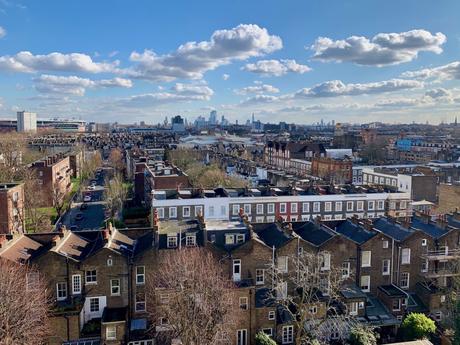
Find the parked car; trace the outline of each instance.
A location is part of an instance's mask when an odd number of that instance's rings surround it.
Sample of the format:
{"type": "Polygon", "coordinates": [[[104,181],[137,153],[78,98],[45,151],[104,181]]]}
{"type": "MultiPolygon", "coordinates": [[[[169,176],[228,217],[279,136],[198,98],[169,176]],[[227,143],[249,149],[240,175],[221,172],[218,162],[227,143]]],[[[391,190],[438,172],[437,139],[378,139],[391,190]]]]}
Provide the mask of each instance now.
{"type": "Polygon", "coordinates": [[[86,197],[85,195],[83,201],[86,202],[90,202],[91,200],[91,196],[90,195],[86,195],[86,197]]]}

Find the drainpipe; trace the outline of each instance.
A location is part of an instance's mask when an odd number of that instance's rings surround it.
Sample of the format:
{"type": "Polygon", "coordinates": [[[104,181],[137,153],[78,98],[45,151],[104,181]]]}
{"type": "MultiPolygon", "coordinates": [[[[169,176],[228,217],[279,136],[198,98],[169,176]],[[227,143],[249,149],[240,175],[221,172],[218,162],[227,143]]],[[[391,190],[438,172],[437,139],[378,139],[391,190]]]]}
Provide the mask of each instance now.
{"type": "Polygon", "coordinates": [[[133,273],[132,275],[133,269],[133,262],[132,258],[129,257],[125,260],[127,260],[128,270],[128,307],[127,326],[127,330],[125,336],[126,340],[130,339],[130,324],[132,319],[132,315],[133,299],[132,297],[133,293],[132,283],[133,273]]]}
{"type": "Polygon", "coordinates": [[[391,260],[391,266],[390,279],[390,283],[393,284],[394,279],[394,260],[395,262],[394,253],[394,240],[392,237],[392,243],[391,260]]]}
{"type": "Polygon", "coordinates": [[[357,251],[356,268],[356,285],[360,287],[361,287],[360,280],[361,262],[361,249],[360,245],[357,245],[357,251]]]}

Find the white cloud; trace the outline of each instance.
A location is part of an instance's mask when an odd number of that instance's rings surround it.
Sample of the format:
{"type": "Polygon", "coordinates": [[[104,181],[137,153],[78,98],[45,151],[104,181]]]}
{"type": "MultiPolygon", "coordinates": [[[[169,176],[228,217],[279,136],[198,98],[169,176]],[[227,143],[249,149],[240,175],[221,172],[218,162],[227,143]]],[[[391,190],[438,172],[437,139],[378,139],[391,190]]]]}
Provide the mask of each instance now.
{"type": "Polygon", "coordinates": [[[0,39],[6,36],[7,32],[6,31],[3,27],[0,26],[0,39]]]}
{"type": "Polygon", "coordinates": [[[78,53],[64,54],[55,52],[45,55],[34,55],[30,52],[26,51],[22,51],[12,56],[0,56],[0,70],[31,73],[39,71],[55,71],[78,72],[96,73],[109,72],[113,72],[118,64],[118,61],[107,63],[109,62],[94,62],[90,56],[78,53]]]}
{"type": "Polygon", "coordinates": [[[265,84],[258,84],[254,86],[250,86],[239,89],[235,89],[234,91],[236,94],[243,95],[254,94],[273,93],[277,93],[281,90],[271,85],[265,84]]]}
{"type": "Polygon", "coordinates": [[[120,87],[129,88],[133,86],[131,80],[119,78],[100,80],[94,80],[73,76],[40,75],[42,76],[32,79],[35,83],[34,88],[41,93],[48,93],[67,94],[79,96],[83,96],[87,88],[94,88],[101,87],[105,88],[110,87],[120,87]]]}
{"type": "Polygon", "coordinates": [[[306,65],[299,64],[294,60],[277,60],[274,59],[270,60],[260,60],[254,63],[246,64],[242,69],[250,72],[259,74],[265,76],[281,76],[286,74],[290,72],[302,74],[311,71],[311,68],[306,65]]]}
{"type": "Polygon", "coordinates": [[[132,107],[147,107],[162,104],[195,101],[209,101],[214,93],[212,89],[207,86],[203,85],[187,84],[177,83],[167,91],[154,93],[149,93],[131,96],[131,97],[119,100],[118,102],[121,106],[132,107]]]}
{"type": "Polygon", "coordinates": [[[157,81],[171,81],[178,78],[189,79],[201,79],[204,73],[236,60],[244,60],[251,57],[256,57],[273,52],[282,48],[282,41],[280,37],[269,34],[266,29],[253,24],[241,24],[231,30],[219,30],[214,32],[209,41],[195,42],[188,42],[178,47],[177,51],[164,55],[158,55],[150,50],[146,50],[142,53],[135,52],[131,53],[130,59],[138,65],[123,72],[132,77],[157,81]]]}
{"type": "Polygon", "coordinates": [[[379,66],[400,64],[401,63],[411,61],[417,57],[419,52],[423,51],[427,51],[439,54],[443,51],[441,47],[446,41],[446,37],[443,33],[439,32],[434,35],[425,30],[421,29],[398,33],[379,33],[371,39],[361,36],[353,36],[349,37],[344,40],[335,40],[325,37],[319,37],[311,47],[314,52],[313,59],[321,61],[352,62],[361,65],[372,65],[379,66]]]}
{"type": "Polygon", "coordinates": [[[276,102],[280,100],[280,98],[276,96],[266,95],[256,95],[256,96],[248,98],[240,103],[239,105],[244,107],[248,106],[252,106],[262,104],[272,103],[276,102]]]}
{"type": "Polygon", "coordinates": [[[423,87],[423,82],[413,80],[394,79],[386,81],[367,83],[346,84],[339,80],[328,81],[316,85],[311,88],[304,88],[297,91],[294,95],[295,98],[328,97],[345,96],[368,94],[373,94],[405,90],[416,89],[423,87]]]}
{"type": "Polygon", "coordinates": [[[111,52],[107,55],[111,58],[114,57],[119,54],[119,51],[116,50],[111,52]]]}
{"type": "Polygon", "coordinates": [[[432,68],[428,68],[415,71],[409,71],[402,74],[403,77],[411,78],[424,79],[449,80],[455,79],[460,80],[460,61],[457,61],[444,65],[432,68]]]}
{"type": "Polygon", "coordinates": [[[374,107],[379,108],[404,108],[416,106],[420,104],[420,100],[416,99],[408,98],[398,98],[400,99],[383,100],[379,101],[374,104],[374,107]]]}
{"type": "Polygon", "coordinates": [[[222,77],[222,79],[226,81],[227,80],[231,77],[230,76],[229,74],[223,74],[222,77]]]}

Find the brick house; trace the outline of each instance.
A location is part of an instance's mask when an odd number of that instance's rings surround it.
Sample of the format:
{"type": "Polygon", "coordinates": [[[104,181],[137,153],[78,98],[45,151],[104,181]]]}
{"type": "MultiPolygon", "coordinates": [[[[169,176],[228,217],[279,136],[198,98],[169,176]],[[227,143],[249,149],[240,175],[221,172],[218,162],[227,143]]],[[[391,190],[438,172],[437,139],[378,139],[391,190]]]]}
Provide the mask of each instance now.
{"type": "Polygon", "coordinates": [[[23,232],[24,228],[24,183],[2,183],[0,186],[0,234],[8,234],[20,232],[23,232]]]}
{"type": "MultiPolygon", "coordinates": [[[[7,235],[0,236],[0,258],[26,264],[34,264],[45,277],[55,300],[51,321],[53,333],[49,344],[60,344],[79,339],[94,337],[106,344],[151,345],[151,336],[145,332],[150,327],[148,313],[153,306],[147,304],[145,287],[147,275],[153,271],[165,252],[199,246],[213,253],[236,286],[235,304],[241,309],[235,333],[230,335],[236,344],[254,344],[254,336],[261,330],[281,343],[291,344],[295,330],[288,314],[277,303],[268,269],[273,265],[282,270],[287,284],[279,293],[293,293],[292,278],[297,274],[293,260],[303,252],[322,255],[325,269],[339,267],[345,279],[339,300],[343,312],[359,321],[380,327],[382,334],[393,335],[405,312],[422,311],[441,321],[446,304],[443,291],[450,285],[449,277],[458,272],[452,270],[446,275],[449,261],[458,257],[460,228],[460,216],[454,214],[435,221],[423,215],[415,215],[410,221],[400,222],[385,218],[370,220],[351,219],[322,222],[318,219],[314,221],[290,222],[250,223],[247,215],[240,209],[240,219],[232,221],[216,220],[205,221],[200,213],[197,220],[159,222],[157,214],[153,228],[127,229],[120,230],[112,228],[100,231],[67,231],[48,233],[7,235]]],[[[320,319],[326,315],[325,304],[319,299],[311,309],[312,317],[320,319]]]]}
{"type": "Polygon", "coordinates": [[[69,156],[65,156],[62,154],[57,154],[57,155],[46,157],[43,159],[30,164],[29,169],[34,172],[42,194],[42,206],[45,207],[54,206],[54,201],[57,196],[63,198],[68,193],[69,193],[72,187],[71,178],[73,173],[70,164],[70,160],[69,156]]]}

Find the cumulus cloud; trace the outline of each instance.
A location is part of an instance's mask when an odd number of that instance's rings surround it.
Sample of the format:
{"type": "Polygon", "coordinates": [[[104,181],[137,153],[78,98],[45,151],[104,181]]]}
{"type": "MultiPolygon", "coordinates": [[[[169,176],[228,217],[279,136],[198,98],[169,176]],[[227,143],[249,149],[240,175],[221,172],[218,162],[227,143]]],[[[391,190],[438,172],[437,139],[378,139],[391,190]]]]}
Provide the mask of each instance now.
{"type": "Polygon", "coordinates": [[[228,74],[223,74],[222,77],[223,80],[228,80],[230,77],[230,75],[228,74]]]}
{"type": "Polygon", "coordinates": [[[40,71],[55,71],[78,72],[94,73],[113,72],[118,64],[118,61],[108,63],[108,62],[94,62],[91,57],[85,54],[78,53],[64,54],[56,52],[45,55],[34,55],[30,52],[26,51],[22,51],[12,56],[0,56],[0,70],[29,73],[40,71]]]}
{"type": "Polygon", "coordinates": [[[147,107],[162,104],[181,102],[198,101],[209,101],[214,93],[212,89],[204,85],[200,85],[176,83],[176,84],[166,91],[162,92],[141,94],[132,96],[118,101],[121,106],[132,107],[147,107]]]}
{"type": "Polygon", "coordinates": [[[460,61],[456,61],[451,63],[444,65],[432,68],[428,68],[415,71],[409,71],[402,74],[403,77],[421,79],[451,80],[454,79],[460,80],[460,61]]]}
{"type": "Polygon", "coordinates": [[[250,86],[239,89],[235,89],[234,91],[236,94],[243,95],[254,94],[273,93],[277,93],[281,90],[271,85],[265,84],[258,84],[254,86],[250,86]]]}
{"type": "Polygon", "coordinates": [[[304,88],[299,90],[294,94],[294,98],[328,97],[347,96],[369,94],[374,94],[397,91],[421,88],[424,84],[422,82],[415,80],[392,79],[390,80],[377,82],[367,83],[346,84],[339,80],[328,81],[316,85],[311,88],[304,88]]]}
{"type": "Polygon", "coordinates": [[[121,78],[117,78],[100,80],[94,80],[73,76],[40,75],[42,76],[33,79],[35,88],[38,92],[43,93],[70,94],[69,95],[83,96],[87,88],[94,88],[101,87],[103,88],[116,87],[131,88],[132,84],[131,80],[121,78]]]}
{"type": "Polygon", "coordinates": [[[427,51],[439,54],[443,51],[441,47],[446,41],[446,36],[440,32],[433,34],[425,30],[420,29],[397,33],[380,33],[370,39],[362,36],[352,36],[342,40],[335,40],[325,37],[319,37],[310,48],[314,51],[313,59],[321,61],[350,62],[360,65],[373,65],[378,66],[393,65],[411,61],[418,57],[418,52],[427,51]]]}
{"type": "Polygon", "coordinates": [[[2,27],[0,25],[0,39],[6,36],[6,30],[2,27]]]}
{"type": "Polygon", "coordinates": [[[256,95],[256,96],[248,98],[240,103],[239,105],[244,107],[247,106],[252,106],[261,104],[265,104],[277,102],[280,98],[276,96],[266,95],[256,95]]]}
{"type": "Polygon", "coordinates": [[[311,68],[306,65],[299,64],[294,60],[287,59],[281,60],[277,60],[273,59],[271,60],[260,60],[254,63],[246,64],[242,69],[247,71],[265,76],[281,76],[286,74],[289,72],[301,74],[311,71],[311,68]]]}
{"type": "Polygon", "coordinates": [[[251,57],[256,57],[273,52],[282,48],[282,41],[280,37],[274,35],[270,35],[266,29],[253,24],[241,24],[236,27],[228,30],[218,30],[213,33],[209,41],[195,42],[188,42],[178,47],[177,51],[164,55],[158,55],[149,49],[141,53],[137,52],[130,53],[130,60],[138,64],[124,72],[131,77],[159,81],[170,81],[178,78],[189,79],[200,79],[208,71],[236,60],[244,60],[251,57]]]}

